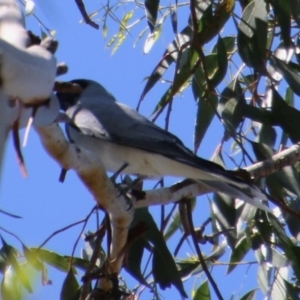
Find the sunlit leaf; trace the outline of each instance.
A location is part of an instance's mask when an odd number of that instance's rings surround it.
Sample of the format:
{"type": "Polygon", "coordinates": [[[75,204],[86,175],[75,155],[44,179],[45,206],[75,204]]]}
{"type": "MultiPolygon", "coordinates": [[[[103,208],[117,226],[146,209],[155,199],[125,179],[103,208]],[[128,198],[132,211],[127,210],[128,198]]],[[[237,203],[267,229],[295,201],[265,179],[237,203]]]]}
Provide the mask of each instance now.
{"type": "Polygon", "coordinates": [[[67,272],[69,269],[69,265],[65,257],[54,252],[43,249],[34,248],[30,248],[31,252],[35,255],[42,261],[46,263],[59,270],[67,272]]]}
{"type": "Polygon", "coordinates": [[[29,293],[32,293],[33,291],[29,280],[27,276],[21,267],[17,260],[16,255],[17,251],[13,247],[6,243],[4,239],[1,236],[2,245],[1,252],[3,251],[7,259],[7,260],[12,267],[17,277],[29,293]]]}
{"type": "Polygon", "coordinates": [[[23,297],[20,283],[17,277],[12,268],[9,268],[5,273],[2,279],[1,286],[1,299],[4,300],[22,300],[23,297]]]}
{"type": "Polygon", "coordinates": [[[200,286],[194,293],[193,291],[193,300],[209,300],[211,299],[210,292],[209,288],[208,281],[204,281],[200,286]]]}

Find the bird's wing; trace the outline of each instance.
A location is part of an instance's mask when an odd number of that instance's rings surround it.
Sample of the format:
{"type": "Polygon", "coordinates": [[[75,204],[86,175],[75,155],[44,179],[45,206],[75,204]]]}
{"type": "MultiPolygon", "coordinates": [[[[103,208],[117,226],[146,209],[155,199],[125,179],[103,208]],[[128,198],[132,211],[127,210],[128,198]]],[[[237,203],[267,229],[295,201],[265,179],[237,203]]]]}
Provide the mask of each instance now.
{"type": "Polygon", "coordinates": [[[113,101],[100,101],[97,103],[94,102],[82,103],[67,110],[68,116],[73,120],[73,124],[83,133],[105,141],[112,142],[124,146],[140,149],[149,152],[156,153],[211,174],[221,175],[238,182],[238,179],[231,171],[227,171],[219,165],[207,160],[200,158],[187,148],[184,145],[177,137],[167,131],[162,129],[154,124],[134,110],[127,106],[113,101]]]}

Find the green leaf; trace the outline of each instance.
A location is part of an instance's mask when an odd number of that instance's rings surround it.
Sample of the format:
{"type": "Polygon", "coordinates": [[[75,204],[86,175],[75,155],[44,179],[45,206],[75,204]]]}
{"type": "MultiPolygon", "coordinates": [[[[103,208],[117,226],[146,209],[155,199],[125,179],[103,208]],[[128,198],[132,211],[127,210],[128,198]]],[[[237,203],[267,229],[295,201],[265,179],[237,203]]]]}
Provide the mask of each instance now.
{"type": "Polygon", "coordinates": [[[289,8],[289,10],[291,13],[294,19],[298,26],[300,26],[300,1],[298,0],[286,0],[286,3],[289,8]]]}
{"type": "MultiPolygon", "coordinates": [[[[228,62],[227,56],[227,52],[223,39],[219,36],[216,46],[215,44],[215,49],[216,59],[214,59],[215,62],[213,72],[210,72],[209,75],[210,87],[215,87],[219,85],[219,84],[224,78],[227,72],[228,62]]],[[[207,62],[212,69],[213,64],[211,62],[207,62]]]]}
{"type": "Polygon", "coordinates": [[[256,299],[255,295],[256,297],[256,293],[257,289],[254,289],[250,291],[241,297],[239,300],[254,300],[256,299]]]}
{"type": "Polygon", "coordinates": [[[291,44],[291,40],[290,36],[291,32],[291,18],[289,10],[287,5],[286,0],[278,0],[276,1],[272,1],[272,6],[274,10],[275,16],[278,22],[279,26],[281,30],[280,31],[281,37],[286,48],[289,48],[291,44]]]}
{"type": "Polygon", "coordinates": [[[274,147],[276,141],[277,133],[275,129],[271,126],[267,124],[263,124],[260,129],[257,137],[257,141],[260,143],[262,143],[267,145],[270,147],[274,147]]]}
{"type": "Polygon", "coordinates": [[[153,32],[149,34],[145,42],[144,47],[144,54],[148,54],[152,48],[155,43],[158,39],[161,34],[162,30],[162,24],[158,24],[155,28],[153,32]]]}
{"type": "Polygon", "coordinates": [[[182,46],[189,42],[192,36],[192,31],[189,26],[182,30],[181,32],[175,40],[169,45],[166,51],[165,51],[161,60],[152,72],[152,73],[149,77],[141,95],[140,100],[141,102],[146,95],[162,77],[171,65],[173,62],[177,61],[178,56],[179,52],[183,53],[188,50],[182,46]]]}
{"type": "Polygon", "coordinates": [[[265,260],[273,266],[277,268],[282,268],[286,267],[291,263],[284,255],[284,254],[279,253],[277,250],[272,247],[268,245],[265,245],[265,260]]]}
{"type": "MultiPolygon", "coordinates": [[[[162,58],[149,77],[139,100],[142,101],[146,95],[161,78],[171,65],[174,62],[180,63],[176,60],[183,55],[185,51],[190,50],[186,46],[191,40],[193,36],[193,31],[190,24],[182,30],[168,47],[164,53],[162,58]]],[[[205,1],[197,2],[197,17],[199,21],[203,18],[212,18],[211,12],[213,6],[205,1]]],[[[199,36],[199,40],[204,43],[207,39],[203,36],[199,36]]],[[[166,97],[167,92],[164,97],[166,97]]]]}
{"type": "Polygon", "coordinates": [[[145,11],[148,24],[149,28],[151,33],[153,33],[155,27],[157,16],[159,5],[159,0],[145,0],[145,11]]]}
{"type": "Polygon", "coordinates": [[[288,105],[282,98],[278,92],[274,89],[273,90],[273,97],[272,114],[273,118],[289,136],[293,143],[297,143],[300,139],[300,132],[298,129],[300,116],[300,112],[296,109],[295,108],[288,105]]]}
{"type": "MultiPolygon", "coordinates": [[[[283,213],[283,216],[285,220],[287,226],[290,232],[294,238],[298,241],[300,240],[300,223],[297,217],[294,216],[288,213],[283,213]]],[[[295,199],[290,200],[288,204],[289,208],[296,212],[300,213],[300,198],[298,197],[295,199]]]]}
{"type": "Polygon", "coordinates": [[[246,106],[246,102],[245,100],[243,91],[240,86],[239,82],[235,79],[222,91],[218,107],[218,110],[222,117],[224,122],[225,130],[224,137],[227,141],[231,136],[235,135],[235,131],[243,119],[244,115],[244,110],[246,106]]]}
{"type": "Polygon", "coordinates": [[[125,15],[120,24],[120,28],[118,34],[114,36],[113,37],[109,42],[107,46],[108,47],[109,47],[116,42],[116,43],[112,51],[112,53],[113,55],[122,44],[125,40],[128,33],[126,26],[129,20],[133,17],[134,13],[134,10],[132,10],[125,15]]]}
{"type": "Polygon", "coordinates": [[[199,57],[198,53],[194,48],[190,48],[188,53],[188,57],[187,62],[180,67],[175,77],[171,86],[165,93],[157,105],[154,110],[154,113],[158,111],[162,111],[166,106],[173,98],[175,94],[179,92],[184,86],[190,77],[191,77],[192,73],[191,71],[197,63],[199,59],[199,57]]]}
{"type": "Polygon", "coordinates": [[[89,260],[77,257],[72,257],[72,258],[69,256],[64,256],[64,257],[68,263],[69,264],[72,259],[72,266],[75,267],[76,267],[84,271],[87,271],[89,267],[90,263],[89,260]]]}
{"type": "Polygon", "coordinates": [[[25,273],[20,266],[16,258],[16,256],[17,250],[16,250],[11,246],[5,242],[5,241],[1,236],[1,240],[3,245],[1,250],[6,256],[8,261],[11,265],[16,274],[17,277],[29,293],[32,293],[33,291],[31,287],[30,281],[28,279],[25,273]]]}
{"type": "Polygon", "coordinates": [[[254,0],[249,3],[243,12],[242,18],[238,26],[238,33],[237,40],[238,52],[245,64],[258,70],[263,72],[266,58],[266,52],[268,28],[267,23],[268,18],[268,14],[265,2],[260,0],[254,0]]]}
{"type": "Polygon", "coordinates": [[[131,245],[128,250],[128,258],[125,265],[125,270],[130,274],[141,284],[146,285],[144,286],[149,286],[141,270],[143,256],[144,250],[145,249],[147,245],[147,241],[144,239],[140,238],[135,241],[131,245]]]}
{"type": "Polygon", "coordinates": [[[75,300],[79,299],[79,294],[80,292],[79,285],[75,276],[72,268],[70,268],[63,283],[60,295],[60,300],[75,300]]]}
{"type": "Polygon", "coordinates": [[[36,255],[23,244],[22,245],[24,255],[29,263],[37,270],[40,271],[44,269],[43,263],[36,257],[36,255]]]}
{"type": "Polygon", "coordinates": [[[268,291],[269,286],[268,273],[268,268],[266,264],[264,263],[263,263],[258,266],[258,272],[257,280],[262,291],[265,295],[268,291]]]}
{"type": "Polygon", "coordinates": [[[293,262],[292,266],[294,274],[298,281],[300,280],[300,263],[298,257],[299,259],[300,253],[300,247],[295,246],[290,239],[286,234],[287,233],[283,230],[282,225],[275,216],[271,215],[268,216],[268,217],[273,230],[275,234],[278,241],[278,244],[283,251],[288,259],[293,262]]]}
{"type": "Polygon", "coordinates": [[[209,288],[208,281],[206,281],[202,283],[199,288],[195,291],[193,296],[193,300],[209,300],[211,299],[210,292],[209,288]]]}
{"type": "MultiPolygon", "coordinates": [[[[197,152],[198,148],[199,148],[204,137],[215,115],[215,113],[217,109],[218,102],[218,98],[216,94],[216,91],[212,91],[211,93],[206,96],[200,96],[200,91],[197,97],[194,91],[194,95],[195,99],[199,98],[198,103],[196,121],[194,136],[194,151],[197,152]]],[[[194,86],[193,91],[197,90],[197,84],[195,79],[193,79],[192,85],[194,86]]]]}
{"type": "Polygon", "coordinates": [[[289,282],[284,279],[283,278],[284,285],[285,283],[285,288],[287,292],[288,296],[290,300],[299,300],[298,292],[298,288],[297,287],[293,285],[289,282]]]}
{"type": "Polygon", "coordinates": [[[67,272],[69,269],[69,265],[65,257],[54,252],[49,251],[44,249],[34,248],[30,248],[31,252],[42,261],[61,271],[67,272]]]}
{"type": "Polygon", "coordinates": [[[283,61],[279,59],[275,56],[272,56],[270,60],[273,64],[280,72],[282,74],[292,90],[299,96],[300,96],[300,76],[296,73],[294,69],[289,66],[289,64],[288,64],[283,61]]]}
{"type": "Polygon", "coordinates": [[[233,270],[237,267],[238,264],[237,263],[241,262],[241,261],[249,251],[251,248],[251,244],[246,236],[242,236],[238,241],[234,249],[233,248],[230,257],[230,262],[226,273],[227,275],[233,270]]]}
{"type": "MultiPolygon", "coordinates": [[[[222,37],[222,41],[225,47],[227,55],[228,56],[232,55],[236,50],[236,38],[237,37],[233,36],[222,37]]],[[[218,44],[219,43],[215,44],[213,48],[211,53],[217,53],[217,48],[218,44]]],[[[220,37],[219,38],[220,40],[220,37]]]]}
{"type": "Polygon", "coordinates": [[[131,225],[132,228],[140,223],[143,223],[147,226],[148,230],[143,234],[141,238],[146,240],[153,245],[153,274],[155,282],[159,284],[162,289],[169,287],[172,283],[180,293],[182,297],[187,297],[180,277],[174,259],[168,249],[162,235],[148,210],[145,208],[140,209],[136,210],[134,219],[131,225]]]}
{"type": "Polygon", "coordinates": [[[10,267],[5,273],[2,280],[1,285],[1,299],[4,300],[22,300],[23,296],[21,291],[21,287],[19,283],[19,281],[16,275],[10,267]]]}
{"type": "MultiPolygon", "coordinates": [[[[276,172],[268,176],[267,177],[267,185],[271,190],[271,194],[279,200],[282,195],[281,189],[284,188],[288,190],[296,195],[300,198],[300,179],[297,172],[293,166],[287,166],[276,172]]],[[[273,149],[266,145],[261,143],[257,143],[251,142],[252,147],[255,154],[258,160],[261,161],[271,158],[275,153],[273,149]]]]}
{"type": "Polygon", "coordinates": [[[228,244],[231,248],[232,250],[235,246],[236,242],[236,229],[235,227],[237,219],[236,218],[235,200],[231,197],[221,193],[214,193],[213,200],[215,207],[214,213],[222,232],[224,229],[224,235],[226,236],[228,244]],[[233,230],[227,230],[231,228],[233,228],[233,230]]]}

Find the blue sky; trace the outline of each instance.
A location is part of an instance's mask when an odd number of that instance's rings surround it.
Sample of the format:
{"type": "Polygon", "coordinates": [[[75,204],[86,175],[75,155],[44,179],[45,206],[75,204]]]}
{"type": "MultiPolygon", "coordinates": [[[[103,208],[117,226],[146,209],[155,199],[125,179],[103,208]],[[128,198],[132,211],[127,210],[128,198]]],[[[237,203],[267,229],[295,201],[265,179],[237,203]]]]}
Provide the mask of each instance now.
{"type": "MultiPolygon", "coordinates": [[[[64,185],[58,182],[60,170],[56,162],[51,159],[43,149],[36,134],[31,130],[28,144],[23,151],[29,175],[28,179],[23,178],[18,167],[11,139],[7,146],[0,192],[0,208],[23,217],[19,220],[1,215],[0,226],[10,230],[20,237],[28,247],[37,247],[54,231],[84,218],[94,205],[94,201],[73,172],[69,172],[64,185]]],[[[150,74],[173,36],[168,29],[163,31],[161,38],[148,55],[143,54],[144,38],[134,50],[132,46],[138,33],[147,26],[146,20],[142,20],[142,26],[138,27],[116,53],[112,57],[111,49],[105,50],[106,42],[103,38],[101,30],[98,31],[84,24],[79,24],[81,17],[74,1],[54,1],[36,0],[38,6],[36,12],[38,16],[49,28],[57,31],[56,37],[59,42],[57,57],[58,62],[65,61],[69,67],[69,73],[58,80],[69,80],[77,78],[89,78],[98,81],[110,91],[118,100],[132,107],[136,106],[145,83],[144,78],[150,74]]],[[[192,149],[195,118],[196,104],[190,91],[186,93],[182,97],[176,97],[173,108],[170,125],[170,131],[180,137],[187,146],[192,149]]],[[[245,275],[246,269],[241,267],[241,271],[235,271],[235,277],[225,277],[225,267],[216,267],[213,273],[226,300],[235,292],[241,296],[249,289],[255,286],[255,272],[250,271],[249,276],[245,275]]],[[[37,277],[34,294],[26,296],[27,300],[50,299],[58,299],[61,285],[66,274],[49,268],[49,277],[54,285],[42,287],[37,277]]],[[[48,242],[45,248],[66,255],[70,255],[75,241],[82,227],[78,226],[58,235],[48,242]]],[[[216,121],[199,150],[198,154],[208,159],[211,157],[223,134],[223,129],[216,121]]],[[[160,84],[147,95],[141,107],[140,112],[147,116],[151,114],[156,104],[168,86],[160,84]]],[[[208,214],[206,197],[201,197],[201,204],[195,213],[195,224],[199,227],[206,219],[208,214]]],[[[26,19],[27,27],[39,35],[40,30],[36,20],[31,16],[26,19]]],[[[101,6],[100,2],[91,1],[84,1],[90,13],[101,6]]],[[[203,278],[191,279],[185,291],[190,295],[191,287],[200,283],[203,278]]],[[[179,298],[178,293],[174,289],[161,293],[167,299],[171,296],[179,298]]],[[[4,239],[17,247],[21,246],[13,237],[3,233],[4,239]]],[[[194,251],[187,245],[181,252],[182,257],[188,253],[193,256],[194,251]]],[[[136,283],[123,272],[122,275],[128,279],[128,288],[134,288],[136,283]]],[[[111,22],[109,30],[115,34],[118,27],[111,22]]],[[[163,114],[158,120],[157,124],[164,126],[165,119],[163,114]]],[[[152,209],[155,219],[159,220],[158,209],[152,209]]],[[[75,254],[80,255],[80,250],[84,245],[81,241],[75,254]]],[[[185,23],[187,19],[186,14],[179,25],[185,23]]],[[[91,221],[89,228],[93,230],[95,222],[91,221]]],[[[148,188],[153,186],[155,182],[149,182],[148,188]]],[[[145,294],[144,299],[149,299],[149,294],[145,294]]],[[[171,24],[167,19],[167,29],[171,24]]],[[[221,261],[226,261],[227,254],[221,261]]],[[[176,240],[170,243],[171,248],[176,240]]],[[[167,183],[175,182],[168,179],[167,183]]],[[[181,237],[177,235],[175,239],[181,237]]]]}

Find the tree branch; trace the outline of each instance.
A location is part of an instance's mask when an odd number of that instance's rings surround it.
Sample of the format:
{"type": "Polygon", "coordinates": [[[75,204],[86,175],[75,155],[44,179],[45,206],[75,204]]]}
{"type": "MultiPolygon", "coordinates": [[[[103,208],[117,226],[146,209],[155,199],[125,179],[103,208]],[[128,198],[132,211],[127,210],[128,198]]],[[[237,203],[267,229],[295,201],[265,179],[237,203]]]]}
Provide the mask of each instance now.
{"type": "MultiPolygon", "coordinates": [[[[184,180],[169,187],[153,190],[147,190],[134,195],[137,199],[135,206],[135,208],[139,208],[157,205],[164,205],[178,201],[184,198],[196,197],[213,191],[207,187],[195,182],[191,180],[184,180]]],[[[245,168],[250,174],[250,176],[254,181],[267,176],[295,163],[300,160],[300,142],[280,152],[265,161],[256,163],[245,168]]]]}
{"type": "MultiPolygon", "coordinates": [[[[61,167],[67,170],[71,169],[75,171],[80,179],[94,197],[99,207],[103,208],[108,214],[111,222],[112,234],[112,239],[110,253],[108,260],[108,273],[111,275],[118,275],[122,267],[123,255],[122,250],[126,244],[129,226],[132,220],[134,212],[133,207],[128,207],[128,201],[116,190],[111,181],[107,176],[106,171],[101,164],[100,161],[89,152],[73,144],[68,143],[60,127],[56,123],[46,127],[35,127],[36,130],[47,152],[59,163],[61,167]]],[[[112,289],[112,282],[105,278],[100,281],[100,288],[105,291],[112,289]]]]}

